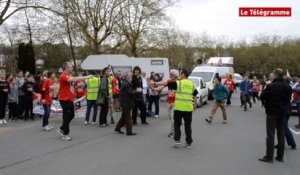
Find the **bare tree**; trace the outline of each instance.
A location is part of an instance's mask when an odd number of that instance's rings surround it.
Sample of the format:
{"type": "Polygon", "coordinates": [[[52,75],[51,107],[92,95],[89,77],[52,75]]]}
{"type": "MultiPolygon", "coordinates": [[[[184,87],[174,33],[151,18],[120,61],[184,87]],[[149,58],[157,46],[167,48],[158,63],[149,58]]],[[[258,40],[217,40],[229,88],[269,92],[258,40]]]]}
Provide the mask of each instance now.
{"type": "Polygon", "coordinates": [[[130,46],[131,53],[135,58],[140,54],[138,50],[138,46],[141,45],[142,40],[142,36],[148,31],[158,26],[167,20],[166,9],[169,7],[173,6],[176,1],[172,0],[125,0],[123,4],[122,13],[122,18],[119,22],[118,25],[130,46]]]}

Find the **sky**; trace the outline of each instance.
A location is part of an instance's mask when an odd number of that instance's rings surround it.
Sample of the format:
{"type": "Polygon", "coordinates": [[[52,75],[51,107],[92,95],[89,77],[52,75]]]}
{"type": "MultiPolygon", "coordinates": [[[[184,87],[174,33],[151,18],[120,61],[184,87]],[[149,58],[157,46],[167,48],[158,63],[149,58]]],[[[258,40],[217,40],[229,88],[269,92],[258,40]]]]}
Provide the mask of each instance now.
{"type": "Polygon", "coordinates": [[[292,37],[296,36],[300,36],[300,0],[181,0],[175,7],[168,11],[169,15],[174,19],[175,24],[179,29],[198,34],[205,32],[210,35],[215,36],[225,36],[233,40],[248,39],[253,36],[258,35],[273,35],[288,36],[292,37]],[[239,7],[292,7],[292,17],[239,17],[239,7]]]}

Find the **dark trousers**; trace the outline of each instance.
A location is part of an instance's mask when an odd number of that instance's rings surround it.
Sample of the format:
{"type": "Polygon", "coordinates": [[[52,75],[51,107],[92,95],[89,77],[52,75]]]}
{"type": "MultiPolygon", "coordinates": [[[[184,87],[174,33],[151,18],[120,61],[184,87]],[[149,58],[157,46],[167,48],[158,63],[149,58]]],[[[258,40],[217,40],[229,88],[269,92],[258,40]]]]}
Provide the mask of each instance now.
{"type": "Polygon", "coordinates": [[[152,106],[154,102],[155,105],[155,115],[159,115],[159,100],[160,96],[158,95],[154,96],[150,95],[149,97],[148,110],[151,111],[152,111],[152,106]]]}
{"type": "Polygon", "coordinates": [[[8,103],[9,113],[9,119],[15,120],[16,118],[17,120],[17,103],[8,103]]]}
{"type": "Polygon", "coordinates": [[[300,103],[296,103],[297,110],[298,116],[299,124],[300,126],[300,103]]]}
{"type": "Polygon", "coordinates": [[[246,110],[247,108],[247,102],[250,106],[251,109],[252,105],[252,104],[250,100],[250,94],[246,94],[242,96],[244,109],[246,110]]]}
{"type": "Polygon", "coordinates": [[[8,96],[6,95],[0,95],[0,119],[5,119],[6,105],[7,107],[8,96]]]}
{"type": "Polygon", "coordinates": [[[30,96],[25,96],[25,106],[24,104],[25,108],[24,106],[25,110],[24,118],[26,121],[29,117],[29,114],[32,120],[33,118],[33,98],[30,96]]]}
{"type": "Polygon", "coordinates": [[[17,97],[19,98],[18,99],[17,112],[18,118],[22,119],[23,117],[23,116],[25,109],[25,102],[26,98],[25,95],[21,95],[17,97]]]}
{"type": "Polygon", "coordinates": [[[100,125],[105,124],[107,124],[107,117],[109,109],[108,99],[106,96],[103,101],[103,104],[100,104],[101,108],[99,119],[99,123],[100,125]]]}
{"type": "Polygon", "coordinates": [[[176,141],[180,141],[181,135],[181,129],[180,129],[182,122],[182,118],[184,121],[184,125],[186,137],[186,142],[187,144],[191,144],[193,142],[192,137],[192,131],[191,127],[192,119],[192,112],[184,112],[175,110],[174,113],[174,132],[175,130],[174,136],[174,140],[176,141]]]}
{"type": "Polygon", "coordinates": [[[52,105],[48,104],[44,104],[43,106],[44,110],[43,123],[42,125],[43,127],[48,125],[49,123],[50,110],[50,106],[52,105]]]}
{"type": "Polygon", "coordinates": [[[96,100],[87,100],[87,105],[86,116],[85,121],[89,121],[91,109],[93,108],[93,115],[92,122],[95,122],[97,117],[98,104],[97,104],[96,100]]]}
{"type": "Polygon", "coordinates": [[[260,98],[259,100],[259,95],[258,94],[260,93],[256,92],[253,92],[252,95],[254,104],[255,102],[256,104],[256,98],[259,102],[260,98]]]}
{"type": "Polygon", "coordinates": [[[69,128],[70,123],[74,117],[75,116],[74,113],[74,102],[72,101],[60,101],[60,104],[62,108],[63,112],[63,122],[61,127],[59,128],[63,131],[64,135],[68,135],[70,132],[70,126],[69,128]]]}
{"type": "Polygon", "coordinates": [[[285,117],[283,116],[275,116],[267,115],[266,124],[267,137],[266,142],[267,149],[266,151],[266,155],[269,159],[273,159],[274,155],[274,142],[275,128],[277,132],[278,147],[277,150],[277,158],[279,159],[283,159],[284,154],[285,138],[285,130],[284,123],[285,117]]]}
{"type": "Polygon", "coordinates": [[[132,111],[132,118],[133,124],[136,124],[137,122],[137,112],[138,108],[140,110],[140,114],[141,122],[144,123],[146,122],[146,111],[145,102],[144,104],[143,100],[136,100],[135,102],[135,106],[133,110],[132,111]]]}
{"type": "Polygon", "coordinates": [[[122,112],[121,117],[118,122],[116,126],[116,130],[120,130],[125,124],[126,128],[126,132],[127,134],[132,133],[132,122],[131,117],[130,115],[131,111],[130,109],[126,109],[122,108],[122,112]]]}
{"type": "Polygon", "coordinates": [[[226,104],[229,105],[231,104],[231,98],[233,91],[229,91],[229,94],[227,98],[226,104]]]}
{"type": "Polygon", "coordinates": [[[287,145],[292,147],[296,147],[296,144],[292,133],[289,128],[288,122],[289,122],[290,115],[287,115],[285,118],[285,124],[284,122],[285,130],[285,135],[287,143],[287,145]]]}

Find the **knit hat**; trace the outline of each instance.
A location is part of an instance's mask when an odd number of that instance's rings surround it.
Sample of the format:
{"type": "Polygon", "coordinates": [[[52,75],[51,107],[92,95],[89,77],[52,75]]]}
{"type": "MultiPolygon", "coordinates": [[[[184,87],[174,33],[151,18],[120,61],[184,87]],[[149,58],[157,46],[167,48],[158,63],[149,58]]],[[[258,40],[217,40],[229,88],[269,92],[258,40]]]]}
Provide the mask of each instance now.
{"type": "Polygon", "coordinates": [[[179,71],[175,69],[171,69],[170,72],[170,74],[175,75],[177,78],[179,75],[179,71]]]}

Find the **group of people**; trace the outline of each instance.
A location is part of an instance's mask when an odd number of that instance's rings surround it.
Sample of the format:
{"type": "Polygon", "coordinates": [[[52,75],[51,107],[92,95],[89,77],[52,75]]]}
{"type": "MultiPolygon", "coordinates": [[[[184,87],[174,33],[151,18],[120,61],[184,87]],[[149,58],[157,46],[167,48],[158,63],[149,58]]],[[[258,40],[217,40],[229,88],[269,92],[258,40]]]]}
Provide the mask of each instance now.
{"type": "MultiPolygon", "coordinates": [[[[124,72],[116,71],[112,76],[110,67],[103,68],[100,75],[93,71],[89,75],[85,76],[81,74],[74,76],[72,74],[73,66],[69,62],[63,65],[63,71],[57,79],[55,72],[51,70],[46,71],[37,78],[29,74],[23,77],[23,72],[19,71],[16,78],[11,75],[6,75],[4,70],[0,70],[0,124],[6,124],[5,115],[7,103],[9,108],[9,120],[23,119],[26,120],[33,117],[32,108],[35,94],[42,94],[37,98],[43,106],[44,112],[42,126],[45,131],[49,131],[54,128],[49,124],[50,109],[53,99],[59,100],[62,110],[62,124],[57,130],[61,135],[63,140],[68,141],[72,139],[69,135],[70,131],[70,124],[74,116],[76,103],[86,98],[87,103],[86,116],[83,124],[87,125],[90,124],[90,115],[93,107],[92,124],[96,124],[98,108],[100,105],[99,124],[102,127],[109,126],[107,117],[110,113],[111,124],[115,124],[114,117],[117,112],[122,112],[119,120],[115,126],[114,132],[121,134],[125,134],[121,127],[125,126],[126,130],[126,135],[131,136],[136,135],[132,128],[137,124],[138,110],[142,125],[148,125],[146,116],[151,112],[153,103],[155,104],[155,109],[154,116],[159,118],[159,105],[160,93],[164,88],[168,88],[167,100],[168,108],[168,116],[171,121],[169,137],[173,137],[174,141],[173,145],[177,148],[180,144],[182,119],[184,122],[186,141],[185,147],[190,148],[193,141],[191,124],[192,122],[192,113],[197,107],[196,102],[197,90],[193,82],[188,80],[189,72],[183,68],[180,72],[175,69],[170,69],[170,77],[168,81],[162,81],[159,74],[153,74],[150,78],[146,79],[146,73],[142,71],[140,67],[135,66],[132,71],[124,72]]],[[[298,83],[291,87],[287,77],[284,78],[282,69],[275,69],[268,80],[261,84],[254,75],[252,82],[249,80],[249,76],[245,74],[243,82],[240,85],[241,106],[247,111],[247,102],[252,108],[251,95],[254,103],[258,100],[261,100],[263,105],[266,109],[267,119],[267,151],[266,156],[258,160],[266,162],[273,162],[275,129],[277,130],[278,142],[276,146],[277,150],[277,161],[283,161],[284,147],[284,138],[286,138],[289,146],[296,150],[296,144],[290,131],[288,125],[289,116],[291,115],[291,100],[293,90],[295,94],[293,98],[297,105],[298,111],[300,114],[300,96],[296,95],[300,93],[300,84],[298,83]]],[[[227,117],[226,106],[231,105],[231,96],[236,88],[232,75],[228,75],[226,79],[221,79],[218,75],[214,79],[214,83],[212,109],[209,117],[205,119],[208,124],[212,124],[213,119],[216,112],[220,106],[223,114],[223,123],[227,124],[227,117]]]]}

